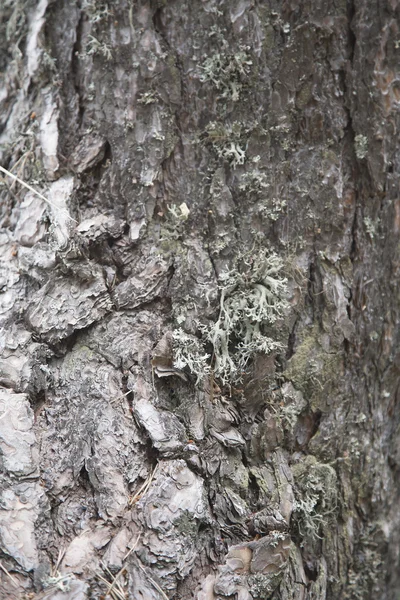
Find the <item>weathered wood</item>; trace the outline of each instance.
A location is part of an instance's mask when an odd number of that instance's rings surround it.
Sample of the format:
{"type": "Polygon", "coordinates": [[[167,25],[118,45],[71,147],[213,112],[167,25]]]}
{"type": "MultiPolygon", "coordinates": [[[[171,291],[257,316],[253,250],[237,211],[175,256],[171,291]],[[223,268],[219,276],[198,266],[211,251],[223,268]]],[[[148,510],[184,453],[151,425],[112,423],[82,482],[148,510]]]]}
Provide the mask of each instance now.
{"type": "Polygon", "coordinates": [[[400,227],[398,136],[399,116],[399,8],[397,0],[374,2],[258,2],[254,0],[84,1],[5,0],[0,10],[0,164],[43,196],[39,196],[4,173],[0,189],[0,453],[2,462],[0,516],[0,597],[83,600],[91,598],[198,600],[339,600],[396,599],[400,589],[399,436],[398,379],[400,227]]]}

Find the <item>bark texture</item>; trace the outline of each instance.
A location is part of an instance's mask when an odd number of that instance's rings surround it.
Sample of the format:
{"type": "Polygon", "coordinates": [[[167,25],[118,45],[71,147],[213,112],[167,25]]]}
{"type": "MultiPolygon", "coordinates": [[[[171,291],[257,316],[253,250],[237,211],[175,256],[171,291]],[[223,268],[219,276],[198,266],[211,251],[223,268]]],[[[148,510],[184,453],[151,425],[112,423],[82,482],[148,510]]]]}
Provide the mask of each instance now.
{"type": "Polygon", "coordinates": [[[0,160],[2,165],[45,196],[46,201],[6,176],[0,186],[0,402],[1,498],[0,502],[1,598],[61,600],[115,599],[150,600],[330,600],[395,599],[399,597],[400,500],[399,327],[400,211],[399,185],[400,13],[398,0],[365,1],[149,0],[3,0],[0,15],[0,160]]]}

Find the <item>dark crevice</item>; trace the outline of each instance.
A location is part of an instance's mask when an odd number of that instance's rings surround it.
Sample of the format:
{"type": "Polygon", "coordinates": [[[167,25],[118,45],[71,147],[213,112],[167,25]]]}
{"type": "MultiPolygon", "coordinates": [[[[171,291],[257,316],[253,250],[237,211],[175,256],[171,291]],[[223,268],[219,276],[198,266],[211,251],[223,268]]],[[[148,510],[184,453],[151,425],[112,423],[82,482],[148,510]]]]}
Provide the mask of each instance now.
{"type": "Polygon", "coordinates": [[[293,355],[295,351],[294,351],[296,339],[296,332],[297,326],[299,322],[300,317],[298,316],[295,321],[292,329],[290,333],[289,334],[287,347],[286,356],[286,360],[289,360],[293,355]]]}
{"type": "Polygon", "coordinates": [[[354,0],[349,0],[347,3],[347,8],[348,30],[348,39],[350,52],[349,57],[350,62],[353,62],[355,50],[356,41],[356,37],[353,28],[352,23],[355,16],[355,11],[354,0]]]}
{"type": "Polygon", "coordinates": [[[303,560],[303,564],[305,573],[308,579],[312,581],[316,581],[318,576],[318,567],[315,561],[307,560],[303,560]]]}
{"type": "Polygon", "coordinates": [[[79,483],[79,487],[82,488],[86,491],[92,491],[92,483],[91,485],[89,474],[87,470],[86,465],[83,465],[80,471],[77,479],[79,483]]]}
{"type": "Polygon", "coordinates": [[[350,259],[353,264],[358,254],[357,241],[357,232],[358,216],[358,212],[357,207],[354,212],[353,223],[352,222],[351,233],[351,238],[350,259]]]}
{"type": "Polygon", "coordinates": [[[153,24],[155,30],[163,39],[165,41],[163,33],[163,26],[161,18],[162,8],[163,7],[160,7],[156,8],[152,18],[153,24]]]}
{"type": "Polygon", "coordinates": [[[32,408],[34,411],[35,419],[36,419],[45,405],[46,403],[46,394],[44,390],[40,390],[42,391],[39,391],[35,394],[30,395],[30,401],[32,408]]]}
{"type": "MultiPolygon", "coordinates": [[[[104,315],[97,320],[92,322],[85,327],[80,329],[76,329],[69,335],[67,337],[52,343],[47,341],[42,336],[33,334],[35,339],[37,338],[38,342],[46,344],[47,346],[52,352],[56,358],[62,357],[71,352],[74,347],[77,343],[79,338],[82,334],[86,333],[98,324],[100,320],[102,320],[108,315],[104,315]]],[[[107,314],[108,314],[112,311],[108,311],[107,314]]]]}
{"type": "MultiPolygon", "coordinates": [[[[85,103],[82,94],[79,78],[79,55],[82,51],[82,40],[83,26],[85,15],[83,11],[81,11],[80,16],[76,30],[76,40],[73,47],[71,65],[71,72],[73,76],[73,82],[79,103],[78,108],[78,122],[77,124],[78,128],[82,125],[85,107],[85,103]]],[[[78,8],[81,9],[80,2],[78,2],[78,8]]]]}
{"type": "Polygon", "coordinates": [[[318,260],[315,254],[310,263],[309,268],[308,288],[307,295],[307,300],[313,312],[313,320],[322,316],[324,305],[324,300],[322,279],[318,264],[318,260]]]}
{"type": "Polygon", "coordinates": [[[79,192],[79,207],[93,208],[93,201],[99,189],[102,179],[113,160],[111,146],[107,140],[104,147],[104,156],[93,168],[89,169],[80,175],[80,180],[81,184],[79,192]]]}

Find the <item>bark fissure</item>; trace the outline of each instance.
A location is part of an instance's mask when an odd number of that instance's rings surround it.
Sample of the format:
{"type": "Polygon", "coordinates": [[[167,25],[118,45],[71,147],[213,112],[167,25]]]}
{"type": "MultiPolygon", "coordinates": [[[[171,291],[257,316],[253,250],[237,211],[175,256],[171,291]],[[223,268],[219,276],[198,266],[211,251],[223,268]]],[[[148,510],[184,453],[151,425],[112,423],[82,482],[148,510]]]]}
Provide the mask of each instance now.
{"type": "Polygon", "coordinates": [[[398,592],[399,499],[398,322],[399,209],[396,138],[398,111],[397,9],[391,4],[305,2],[301,7],[286,3],[145,1],[86,0],[81,3],[36,1],[5,8],[0,23],[4,91],[0,97],[0,161],[51,201],[51,209],[35,195],[7,181],[0,186],[0,408],[0,452],[3,474],[0,483],[0,545],[3,566],[17,582],[1,573],[0,595],[15,600],[27,594],[42,600],[101,598],[118,572],[118,581],[108,593],[125,599],[240,600],[355,600],[371,596],[392,600],[398,592]]]}

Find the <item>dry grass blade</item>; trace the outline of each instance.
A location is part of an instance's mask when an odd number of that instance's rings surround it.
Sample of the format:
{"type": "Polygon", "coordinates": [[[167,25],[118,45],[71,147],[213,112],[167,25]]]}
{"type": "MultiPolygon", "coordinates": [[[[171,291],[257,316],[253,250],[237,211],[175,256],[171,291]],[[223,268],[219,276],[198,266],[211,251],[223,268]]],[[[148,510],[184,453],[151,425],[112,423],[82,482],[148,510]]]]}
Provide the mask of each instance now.
{"type": "Polygon", "coordinates": [[[155,588],[162,596],[165,600],[169,600],[168,596],[166,595],[162,589],[151,577],[146,571],[143,566],[139,563],[138,564],[139,566],[141,570],[142,570],[146,577],[151,583],[155,588]]]}
{"type": "Polygon", "coordinates": [[[18,583],[16,580],[8,571],[3,565],[0,561],[0,567],[2,571],[6,574],[6,576],[10,578],[10,579],[13,583],[15,585],[18,587],[18,583]]]}
{"type": "Polygon", "coordinates": [[[110,403],[113,404],[127,397],[133,391],[129,390],[124,394],[119,396],[111,400],[110,403]]]}
{"type": "Polygon", "coordinates": [[[57,560],[55,567],[54,565],[53,574],[54,574],[58,573],[59,567],[66,552],[66,548],[62,549],[60,547],[57,560]]]}
{"type": "Polygon", "coordinates": [[[110,570],[106,567],[105,571],[106,570],[108,574],[111,579],[110,584],[111,582],[111,585],[106,595],[109,594],[111,595],[111,592],[115,590],[117,594],[121,594],[124,598],[126,595],[123,588],[121,583],[116,579],[126,570],[124,566],[118,573],[115,577],[114,577],[110,570]]]}
{"type": "MultiPolygon", "coordinates": [[[[61,209],[49,200],[42,194],[36,190],[31,186],[15,175],[6,169],[0,166],[0,171],[6,175],[10,177],[15,181],[16,181],[30,191],[35,194],[44,201],[57,211],[67,212],[63,209],[61,209]]],[[[69,219],[77,224],[77,221],[71,217],[66,213],[69,219]]]]}
{"type": "Polygon", "coordinates": [[[147,492],[153,480],[158,467],[158,463],[156,466],[142,485],[139,489],[130,500],[129,502],[129,506],[131,506],[137,502],[140,498],[142,496],[147,492]]]}
{"type": "Polygon", "coordinates": [[[126,596],[125,593],[120,594],[122,593],[117,589],[113,589],[112,591],[111,586],[113,584],[103,577],[97,573],[97,577],[108,587],[106,595],[110,595],[114,600],[126,600],[126,596]]]}
{"type": "Polygon", "coordinates": [[[123,559],[123,563],[122,567],[115,577],[114,578],[108,568],[106,568],[107,572],[109,573],[112,578],[111,585],[107,592],[106,596],[112,592],[114,588],[118,586],[119,589],[123,592],[123,591],[118,581],[118,578],[123,574],[126,569],[125,562],[126,560],[129,556],[136,548],[140,538],[140,534],[136,540],[132,547],[124,557],[123,559]]]}
{"type": "Polygon", "coordinates": [[[139,535],[131,549],[128,552],[124,557],[123,560],[124,563],[129,556],[136,548],[140,538],[140,535],[139,535]]]}

